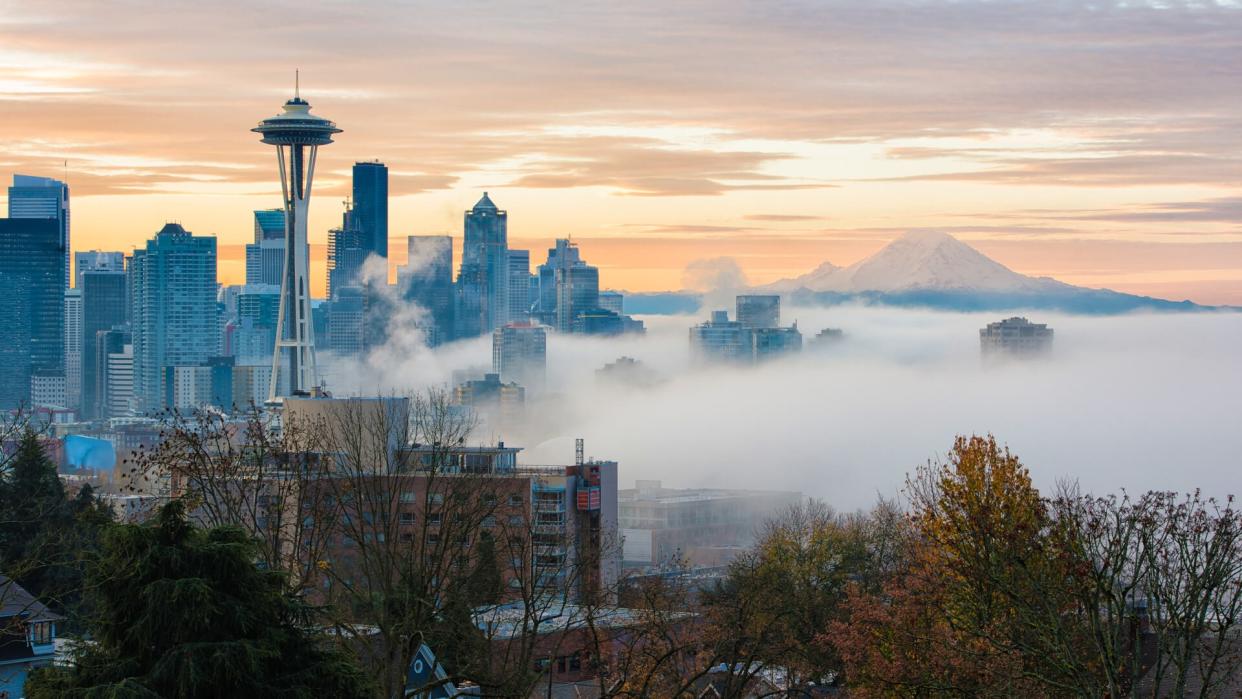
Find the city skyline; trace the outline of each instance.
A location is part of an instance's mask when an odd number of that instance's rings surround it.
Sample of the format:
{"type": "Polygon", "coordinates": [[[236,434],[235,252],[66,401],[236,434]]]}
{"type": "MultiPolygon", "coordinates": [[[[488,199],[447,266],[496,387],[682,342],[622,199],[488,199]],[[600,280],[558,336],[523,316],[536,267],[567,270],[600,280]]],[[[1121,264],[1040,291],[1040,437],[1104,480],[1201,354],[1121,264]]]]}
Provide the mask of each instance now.
{"type": "Polygon", "coordinates": [[[345,8],[307,6],[297,36],[268,32],[271,8],[162,7],[147,11],[116,9],[127,21],[101,21],[93,4],[52,3],[6,10],[0,59],[0,158],[8,172],[65,179],[74,193],[73,250],[132,250],[168,220],[219,239],[220,280],[240,284],[255,211],[279,201],[267,154],[245,130],[289,94],[294,68],[301,68],[306,95],[350,131],[321,159],[310,223],[313,290],[322,296],[327,232],[339,219],[353,163],[379,159],[391,169],[390,276],[403,261],[405,235],[460,234],[460,215],[487,189],[511,215],[509,247],[538,250],[565,236],[583,242],[611,288],[645,291],[683,289],[687,264],[703,258],[734,257],[753,284],[803,274],[823,261],[854,263],[910,228],[944,229],[1017,271],[1078,284],[1203,303],[1242,303],[1242,237],[1239,233],[1236,70],[1242,10],[1230,3],[1212,7],[939,3],[797,6],[681,6],[671,9],[581,7],[560,12],[514,5],[450,8],[373,5],[365,15],[345,8]],[[294,45],[333,46],[342,35],[350,41],[345,61],[294,45]],[[179,21],[195,29],[170,52],[162,37],[179,21]]]}

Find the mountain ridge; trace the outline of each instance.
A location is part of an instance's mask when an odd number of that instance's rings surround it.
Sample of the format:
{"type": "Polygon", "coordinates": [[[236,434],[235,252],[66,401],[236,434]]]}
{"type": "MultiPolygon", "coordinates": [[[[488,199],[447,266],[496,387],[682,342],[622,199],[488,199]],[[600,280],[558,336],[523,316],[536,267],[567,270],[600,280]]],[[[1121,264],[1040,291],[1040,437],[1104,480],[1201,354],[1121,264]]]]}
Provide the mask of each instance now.
{"type": "MultiPolygon", "coordinates": [[[[1181,311],[1242,310],[1237,308],[1200,305],[1188,300],[1176,301],[1072,285],[1049,277],[1037,277],[1019,274],[945,232],[924,229],[909,231],[866,258],[843,268],[826,261],[804,275],[750,288],[739,292],[783,294],[796,304],[831,305],[855,303],[965,311],[1046,310],[1103,315],[1139,310],[1181,311]]],[[[695,292],[667,292],[626,295],[627,310],[640,314],[686,313],[696,311],[703,296],[695,292]]]]}

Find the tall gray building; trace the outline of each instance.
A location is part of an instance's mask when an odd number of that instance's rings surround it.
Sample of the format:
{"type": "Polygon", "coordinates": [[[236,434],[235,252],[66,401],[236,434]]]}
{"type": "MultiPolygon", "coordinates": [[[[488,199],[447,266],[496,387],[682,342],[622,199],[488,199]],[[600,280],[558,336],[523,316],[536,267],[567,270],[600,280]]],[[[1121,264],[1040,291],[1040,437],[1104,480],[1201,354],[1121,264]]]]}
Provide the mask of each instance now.
{"type": "Polygon", "coordinates": [[[82,315],[82,297],[80,288],[66,290],[64,298],[64,363],[65,385],[65,407],[81,410],[83,338],[82,315]]]}
{"type": "Polygon", "coordinates": [[[347,208],[343,214],[341,227],[329,230],[327,269],[327,291],[329,300],[334,298],[342,288],[353,286],[363,286],[362,273],[364,264],[368,256],[374,252],[369,248],[368,235],[357,223],[357,210],[347,208]]]}
{"type": "Polygon", "coordinates": [[[0,296],[4,301],[0,306],[0,408],[12,408],[29,404],[33,385],[36,381],[53,382],[59,377],[60,384],[64,383],[65,289],[67,256],[63,245],[63,229],[56,218],[0,219],[0,296]]]}
{"type": "Polygon", "coordinates": [[[576,264],[559,266],[556,270],[556,329],[561,332],[573,332],[575,321],[580,314],[599,308],[599,269],[580,261],[576,264]]]}
{"type": "Polygon", "coordinates": [[[217,260],[217,241],[215,237],[194,236],[177,223],[165,225],[143,248],[135,251],[131,264],[130,297],[135,411],[140,414],[153,413],[170,406],[168,399],[173,387],[165,385],[170,369],[207,366],[209,358],[218,354],[218,328],[216,294],[217,260]]]}
{"type": "Polygon", "coordinates": [[[452,277],[452,238],[448,236],[408,236],[407,241],[408,251],[407,264],[398,268],[397,275],[398,287],[406,300],[421,307],[429,316],[425,329],[429,344],[436,345],[451,340],[453,336],[454,299],[452,277]]]}
{"type": "Polygon", "coordinates": [[[546,329],[542,326],[527,322],[523,323],[509,323],[493,331],[493,371],[500,375],[501,380],[507,382],[515,382],[531,390],[537,391],[543,387],[546,375],[546,329]]]}
{"type": "Polygon", "coordinates": [[[508,250],[508,322],[523,322],[529,319],[531,304],[529,296],[530,288],[530,252],[526,250],[508,250]]]}
{"type": "Polygon", "coordinates": [[[82,413],[85,418],[100,417],[104,409],[99,391],[97,351],[97,334],[125,326],[128,314],[128,300],[127,277],[124,271],[88,271],[81,274],[82,316],[82,366],[81,379],[82,413]]]}
{"type": "Polygon", "coordinates": [[[507,211],[498,209],[486,192],[473,208],[465,213],[462,259],[458,282],[458,304],[457,323],[460,337],[470,337],[490,332],[508,321],[509,266],[507,240],[507,211]]]}
{"type": "Polygon", "coordinates": [[[63,288],[69,288],[71,271],[70,266],[70,211],[69,188],[64,182],[48,178],[14,174],[12,184],[8,191],[8,216],[12,219],[54,219],[57,223],[59,244],[63,251],[63,288]]]}
{"type": "Polygon", "coordinates": [[[582,263],[579,250],[569,239],[557,239],[553,248],[548,249],[546,261],[538,267],[537,275],[538,281],[538,294],[534,301],[535,315],[544,325],[557,326],[557,270],[562,267],[572,266],[582,263]]]}
{"type": "Polygon", "coordinates": [[[254,210],[254,243],[246,245],[245,251],[246,275],[246,284],[262,284],[281,285],[285,253],[285,218],[284,211],[280,209],[254,210]]]}

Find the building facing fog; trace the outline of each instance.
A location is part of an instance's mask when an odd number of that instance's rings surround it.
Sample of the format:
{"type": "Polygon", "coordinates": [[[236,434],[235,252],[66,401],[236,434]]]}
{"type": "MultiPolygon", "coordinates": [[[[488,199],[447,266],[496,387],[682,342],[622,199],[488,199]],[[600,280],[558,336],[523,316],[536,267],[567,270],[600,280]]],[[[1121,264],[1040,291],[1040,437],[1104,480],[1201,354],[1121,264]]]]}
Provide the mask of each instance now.
{"type": "Polygon", "coordinates": [[[736,299],[736,320],[745,328],[755,329],[760,328],[777,328],[780,324],[780,295],[738,295],[736,299]]]}
{"type": "Polygon", "coordinates": [[[1034,324],[1024,317],[1012,317],[1001,321],[990,323],[980,331],[981,352],[985,358],[1014,357],[1029,357],[1046,355],[1050,352],[1055,332],[1045,324],[1034,324]]]}
{"type": "Polygon", "coordinates": [[[664,488],[659,480],[638,480],[634,489],[619,490],[619,524],[623,538],[623,560],[628,568],[641,568],[667,566],[683,562],[692,566],[713,567],[727,564],[736,555],[754,542],[755,534],[765,521],[802,500],[802,493],[787,491],[664,488]]]}
{"type": "Polygon", "coordinates": [[[701,362],[714,362],[751,364],[802,351],[802,335],[795,324],[789,327],[779,327],[779,296],[737,296],[738,320],[730,320],[726,310],[713,311],[709,321],[690,327],[689,336],[692,357],[701,362]]]}
{"type": "Polygon", "coordinates": [[[546,370],[546,328],[529,322],[510,323],[493,331],[493,371],[499,375],[501,380],[517,382],[536,391],[542,388],[545,382],[546,370]]]}
{"type": "Polygon", "coordinates": [[[418,305],[428,315],[421,323],[429,345],[434,346],[451,340],[453,335],[454,297],[452,274],[453,245],[451,236],[408,236],[407,241],[407,265],[399,266],[397,272],[397,281],[405,300],[418,305]]]}

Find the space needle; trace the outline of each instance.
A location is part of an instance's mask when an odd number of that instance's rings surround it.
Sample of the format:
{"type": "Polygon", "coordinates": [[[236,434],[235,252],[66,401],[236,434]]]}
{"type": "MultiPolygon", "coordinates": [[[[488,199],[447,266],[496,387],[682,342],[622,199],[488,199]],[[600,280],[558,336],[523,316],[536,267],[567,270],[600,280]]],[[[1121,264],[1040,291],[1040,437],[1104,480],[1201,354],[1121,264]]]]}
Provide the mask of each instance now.
{"type": "Polygon", "coordinates": [[[309,258],[307,220],[317,149],[332,142],[332,135],[341,132],[331,120],[310,114],[310,104],[300,97],[300,86],[295,78],[295,96],[284,104],[283,112],[260,122],[252,131],[262,135],[262,143],[276,146],[282,187],[285,217],[285,253],[268,403],[280,402],[279,390],[282,373],[286,378],[284,395],[306,394],[318,386],[309,282],[309,258]]]}

